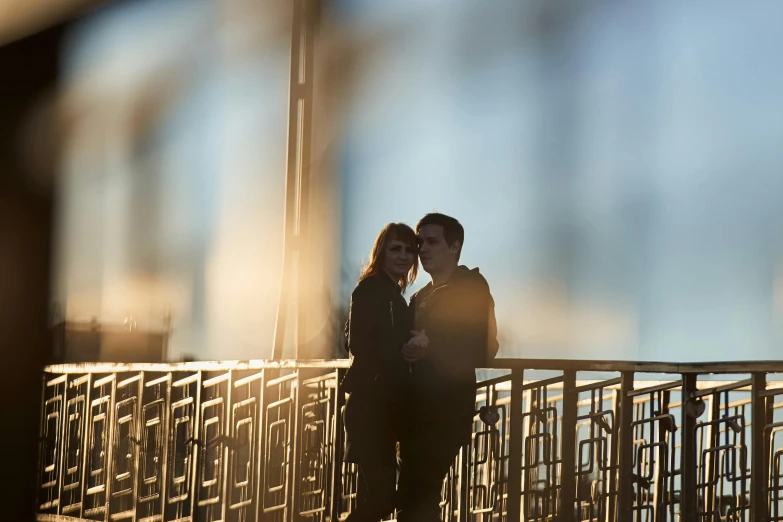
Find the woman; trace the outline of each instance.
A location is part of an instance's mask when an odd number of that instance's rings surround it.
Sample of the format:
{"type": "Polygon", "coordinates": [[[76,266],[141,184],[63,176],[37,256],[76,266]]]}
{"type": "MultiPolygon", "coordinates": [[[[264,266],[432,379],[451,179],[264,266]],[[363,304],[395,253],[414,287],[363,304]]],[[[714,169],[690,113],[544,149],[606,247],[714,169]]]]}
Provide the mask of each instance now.
{"type": "MultiPolygon", "coordinates": [[[[409,365],[402,359],[401,348],[411,338],[412,318],[402,294],[417,276],[417,237],[410,227],[401,223],[390,223],[380,232],[373,246],[369,262],[364,270],[352,295],[347,330],[348,349],[352,357],[352,364],[343,381],[343,390],[350,394],[345,407],[346,451],[345,460],[358,464],[359,477],[357,505],[345,522],[376,522],[393,511],[396,485],[396,445],[401,415],[401,409],[409,378],[409,365]]],[[[426,343],[422,335],[416,342],[426,343]]]]}

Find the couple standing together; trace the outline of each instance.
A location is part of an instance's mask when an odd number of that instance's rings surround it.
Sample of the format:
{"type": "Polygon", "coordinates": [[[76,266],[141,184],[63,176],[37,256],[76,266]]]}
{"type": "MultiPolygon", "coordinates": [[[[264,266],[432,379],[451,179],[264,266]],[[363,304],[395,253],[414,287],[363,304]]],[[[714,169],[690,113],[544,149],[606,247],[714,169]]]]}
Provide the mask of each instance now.
{"type": "Polygon", "coordinates": [[[349,395],[345,407],[346,461],[357,464],[359,473],[358,502],[346,522],[376,522],[397,509],[399,522],[432,522],[440,520],[440,503],[442,482],[461,447],[470,441],[475,411],[475,370],[494,357],[498,349],[493,301],[487,282],[478,271],[458,264],[464,240],[464,228],[455,218],[434,212],[423,217],[413,230],[403,223],[391,223],[380,232],[373,247],[370,259],[352,295],[349,319],[346,326],[347,346],[353,360],[343,382],[343,388],[349,395]],[[418,259],[433,280],[412,296],[409,306],[402,294],[417,276],[418,259]]]}

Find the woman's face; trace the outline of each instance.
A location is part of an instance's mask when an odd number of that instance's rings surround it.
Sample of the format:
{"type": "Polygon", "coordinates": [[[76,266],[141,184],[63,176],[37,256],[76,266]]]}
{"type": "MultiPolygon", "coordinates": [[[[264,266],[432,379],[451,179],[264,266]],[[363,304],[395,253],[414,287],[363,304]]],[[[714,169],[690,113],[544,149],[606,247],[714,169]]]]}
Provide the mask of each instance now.
{"type": "Polygon", "coordinates": [[[383,266],[384,270],[396,279],[405,276],[414,264],[417,254],[414,246],[410,245],[398,240],[392,240],[388,245],[384,254],[384,259],[383,266]]]}

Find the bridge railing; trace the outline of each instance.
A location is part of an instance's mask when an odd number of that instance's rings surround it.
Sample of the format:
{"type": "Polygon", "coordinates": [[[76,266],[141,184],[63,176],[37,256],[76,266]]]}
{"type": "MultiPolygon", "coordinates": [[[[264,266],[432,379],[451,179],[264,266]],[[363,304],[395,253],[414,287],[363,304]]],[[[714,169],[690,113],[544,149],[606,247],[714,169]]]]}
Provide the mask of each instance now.
{"type": "MultiPolygon", "coordinates": [[[[783,520],[783,383],[777,381],[783,362],[684,364],[503,359],[478,374],[473,441],[462,449],[443,485],[441,506],[443,521],[740,521],[783,520]]],[[[343,462],[342,394],[338,385],[349,361],[267,361],[164,364],[94,364],[50,366],[44,370],[41,422],[38,520],[227,521],[338,521],[356,506],[357,479],[354,467],[343,462]]]]}

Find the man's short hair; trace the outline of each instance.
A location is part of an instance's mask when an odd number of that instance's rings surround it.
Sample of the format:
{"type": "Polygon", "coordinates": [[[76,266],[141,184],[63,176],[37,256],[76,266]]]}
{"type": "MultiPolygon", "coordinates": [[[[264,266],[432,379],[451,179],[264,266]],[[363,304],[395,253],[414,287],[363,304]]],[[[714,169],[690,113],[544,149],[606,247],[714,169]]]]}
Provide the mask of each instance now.
{"type": "Polygon", "coordinates": [[[459,259],[464,241],[464,228],[457,219],[447,215],[439,213],[428,213],[418,222],[415,228],[417,235],[423,226],[430,225],[438,225],[442,227],[446,242],[450,246],[458,241],[460,245],[460,249],[456,256],[458,261],[459,259]]]}

